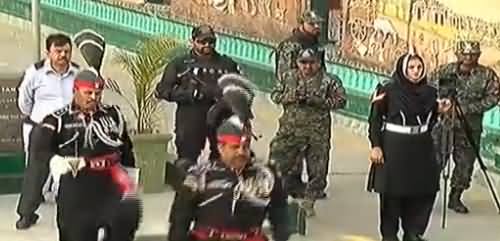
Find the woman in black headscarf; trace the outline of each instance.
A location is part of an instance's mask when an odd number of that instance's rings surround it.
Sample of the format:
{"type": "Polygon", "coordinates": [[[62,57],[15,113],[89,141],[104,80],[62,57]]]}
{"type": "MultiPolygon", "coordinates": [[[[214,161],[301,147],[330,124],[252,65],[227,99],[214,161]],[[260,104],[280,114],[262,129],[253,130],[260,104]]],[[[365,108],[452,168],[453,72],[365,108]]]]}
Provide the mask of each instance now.
{"type": "Polygon", "coordinates": [[[379,85],[372,99],[372,106],[369,118],[369,139],[371,143],[370,160],[372,164],[370,170],[368,190],[379,193],[380,199],[380,230],[383,241],[397,241],[400,219],[404,232],[403,241],[424,241],[422,237],[427,227],[439,186],[439,177],[440,169],[436,159],[431,130],[437,120],[438,113],[447,112],[452,104],[447,100],[437,100],[437,90],[427,84],[425,65],[421,56],[411,53],[406,53],[398,59],[392,78],[385,85],[379,85]]]}

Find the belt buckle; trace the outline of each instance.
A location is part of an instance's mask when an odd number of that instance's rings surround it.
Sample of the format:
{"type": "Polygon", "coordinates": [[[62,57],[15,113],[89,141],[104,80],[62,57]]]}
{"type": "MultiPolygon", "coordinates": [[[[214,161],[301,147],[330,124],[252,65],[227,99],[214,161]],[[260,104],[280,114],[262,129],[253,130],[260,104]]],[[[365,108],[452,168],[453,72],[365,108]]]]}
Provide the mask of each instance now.
{"type": "Polygon", "coordinates": [[[412,134],[420,134],[426,131],[427,126],[423,125],[421,126],[415,126],[410,128],[411,135],[412,134]]]}
{"type": "Polygon", "coordinates": [[[415,134],[419,133],[420,127],[418,126],[413,126],[411,127],[410,128],[410,134],[415,134]]]}
{"type": "Polygon", "coordinates": [[[108,165],[108,161],[105,159],[98,159],[96,160],[92,160],[90,161],[90,165],[91,169],[102,170],[100,169],[105,169],[108,165]]]}

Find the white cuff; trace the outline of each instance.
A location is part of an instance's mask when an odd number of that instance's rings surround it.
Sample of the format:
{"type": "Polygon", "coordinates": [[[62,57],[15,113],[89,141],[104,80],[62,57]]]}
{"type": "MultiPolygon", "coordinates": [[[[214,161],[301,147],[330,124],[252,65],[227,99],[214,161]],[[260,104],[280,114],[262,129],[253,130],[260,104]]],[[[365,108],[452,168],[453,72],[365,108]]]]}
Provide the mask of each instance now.
{"type": "Polygon", "coordinates": [[[71,162],[77,162],[76,170],[73,170],[76,172],[82,169],[86,166],[86,164],[83,158],[79,157],[63,157],[59,155],[54,155],[50,160],[50,171],[53,175],[54,181],[59,182],[61,176],[68,173],[72,171],[72,167],[70,163],[71,162]]]}

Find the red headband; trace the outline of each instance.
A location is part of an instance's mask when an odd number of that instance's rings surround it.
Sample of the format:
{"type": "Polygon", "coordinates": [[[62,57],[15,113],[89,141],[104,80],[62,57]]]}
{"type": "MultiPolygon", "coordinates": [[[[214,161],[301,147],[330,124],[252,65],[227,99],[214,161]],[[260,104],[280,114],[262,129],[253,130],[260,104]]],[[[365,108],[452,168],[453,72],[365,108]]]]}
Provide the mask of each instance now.
{"type": "Polygon", "coordinates": [[[217,139],[219,143],[228,144],[240,144],[243,142],[249,141],[251,139],[247,137],[249,136],[243,135],[227,134],[217,135],[217,139]]]}
{"type": "Polygon", "coordinates": [[[75,79],[74,83],[74,87],[77,89],[85,88],[92,89],[103,89],[104,87],[104,82],[101,80],[94,81],[82,80],[75,79]]]}

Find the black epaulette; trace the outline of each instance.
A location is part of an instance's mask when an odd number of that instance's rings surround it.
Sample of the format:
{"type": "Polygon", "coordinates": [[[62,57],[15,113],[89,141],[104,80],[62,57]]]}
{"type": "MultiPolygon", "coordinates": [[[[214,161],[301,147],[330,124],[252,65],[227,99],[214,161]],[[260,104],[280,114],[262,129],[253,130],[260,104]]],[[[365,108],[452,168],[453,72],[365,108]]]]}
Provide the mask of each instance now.
{"type": "Polygon", "coordinates": [[[57,110],[52,113],[53,116],[58,118],[65,114],[65,113],[69,112],[69,111],[71,107],[69,104],[67,105],[62,108],[57,110]]]}
{"type": "Polygon", "coordinates": [[[113,108],[113,105],[107,104],[102,103],[100,107],[106,110],[108,110],[113,108]]]}
{"type": "Polygon", "coordinates": [[[385,78],[383,79],[378,83],[382,86],[385,86],[394,82],[393,79],[389,78],[385,78]]]}
{"type": "Polygon", "coordinates": [[[43,59],[35,63],[34,64],[35,69],[37,70],[41,69],[44,65],[45,63],[45,59],[43,59]]]}
{"type": "Polygon", "coordinates": [[[121,114],[121,110],[119,106],[118,105],[106,104],[102,104],[101,107],[103,109],[106,111],[113,111],[117,113],[121,114]]]}
{"type": "Polygon", "coordinates": [[[80,65],[76,64],[78,63],[73,62],[69,63],[71,64],[71,66],[76,68],[80,68],[80,65]]]}
{"type": "Polygon", "coordinates": [[[111,115],[114,120],[117,121],[119,131],[119,135],[121,136],[125,130],[125,118],[119,106],[118,105],[102,104],[100,108],[105,112],[111,115]]]}

